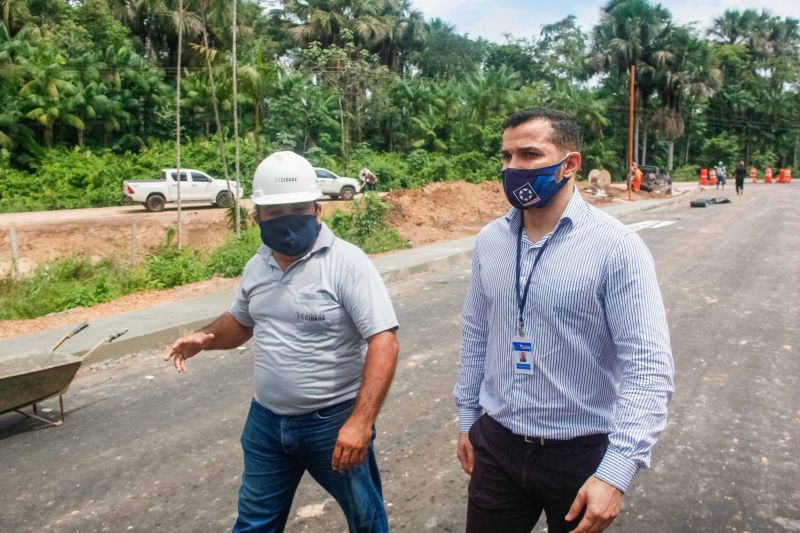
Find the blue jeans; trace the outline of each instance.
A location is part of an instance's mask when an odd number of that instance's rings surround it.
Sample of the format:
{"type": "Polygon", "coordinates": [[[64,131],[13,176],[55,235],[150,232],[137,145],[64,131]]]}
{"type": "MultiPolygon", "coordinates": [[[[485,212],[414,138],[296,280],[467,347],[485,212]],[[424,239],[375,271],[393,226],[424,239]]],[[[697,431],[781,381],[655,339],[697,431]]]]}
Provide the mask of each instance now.
{"type": "Polygon", "coordinates": [[[352,412],[355,402],[351,400],[304,415],[292,416],[277,415],[253,400],[241,438],[244,455],[244,469],[238,504],[239,515],[233,528],[233,532],[281,532],[285,527],[294,494],[303,474],[306,470],[324,489],[334,497],[344,512],[350,532],[363,532],[388,533],[388,522],[383,503],[381,483],[373,448],[371,442],[364,464],[344,473],[335,472],[331,466],[333,452],[339,431],[352,412]]]}

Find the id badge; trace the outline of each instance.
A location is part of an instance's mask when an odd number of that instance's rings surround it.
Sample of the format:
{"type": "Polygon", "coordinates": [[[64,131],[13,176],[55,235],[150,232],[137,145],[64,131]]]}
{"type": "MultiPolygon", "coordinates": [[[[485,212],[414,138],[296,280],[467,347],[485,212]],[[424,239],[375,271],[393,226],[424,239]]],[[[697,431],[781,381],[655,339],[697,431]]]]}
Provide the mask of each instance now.
{"type": "Polygon", "coordinates": [[[512,340],[512,359],[514,366],[514,373],[532,375],[533,373],[533,362],[532,339],[528,338],[517,337],[512,340]]]}

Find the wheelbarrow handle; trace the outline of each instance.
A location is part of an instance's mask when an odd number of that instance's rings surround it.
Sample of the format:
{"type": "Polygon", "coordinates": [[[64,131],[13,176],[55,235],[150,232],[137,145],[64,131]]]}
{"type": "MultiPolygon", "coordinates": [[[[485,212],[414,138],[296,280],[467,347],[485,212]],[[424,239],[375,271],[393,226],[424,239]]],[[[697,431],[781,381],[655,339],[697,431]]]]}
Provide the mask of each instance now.
{"type": "Polygon", "coordinates": [[[89,326],[88,322],[83,322],[85,323],[80,324],[73,329],[70,334],[70,337],[75,335],[79,333],[85,329],[89,326]]]}
{"type": "Polygon", "coordinates": [[[108,337],[106,342],[110,343],[116,339],[124,335],[128,332],[128,329],[124,329],[116,332],[110,336],[108,337]]]}
{"type": "Polygon", "coordinates": [[[127,333],[128,329],[124,329],[116,332],[101,340],[94,346],[89,350],[82,355],[81,359],[85,360],[92,354],[105,344],[109,343],[123,335],[127,333]]]}
{"type": "Polygon", "coordinates": [[[62,344],[67,340],[79,333],[88,327],[90,325],[86,322],[84,322],[75,327],[74,329],[66,333],[52,346],[50,350],[54,351],[62,344]]]}

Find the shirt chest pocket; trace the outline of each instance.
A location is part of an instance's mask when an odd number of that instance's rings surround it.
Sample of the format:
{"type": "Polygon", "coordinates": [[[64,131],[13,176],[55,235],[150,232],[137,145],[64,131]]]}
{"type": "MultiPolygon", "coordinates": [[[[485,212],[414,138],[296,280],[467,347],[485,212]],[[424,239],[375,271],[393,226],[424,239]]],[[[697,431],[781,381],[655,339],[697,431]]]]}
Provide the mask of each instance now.
{"type": "Polygon", "coordinates": [[[330,295],[321,293],[299,293],[295,300],[295,304],[296,324],[301,330],[310,332],[321,331],[327,331],[339,325],[342,319],[344,311],[340,304],[331,298],[330,295]]]}
{"type": "Polygon", "coordinates": [[[592,284],[589,280],[575,279],[551,279],[552,287],[550,293],[552,301],[552,309],[554,314],[562,320],[573,318],[578,319],[593,314],[596,310],[596,300],[592,284]]]}

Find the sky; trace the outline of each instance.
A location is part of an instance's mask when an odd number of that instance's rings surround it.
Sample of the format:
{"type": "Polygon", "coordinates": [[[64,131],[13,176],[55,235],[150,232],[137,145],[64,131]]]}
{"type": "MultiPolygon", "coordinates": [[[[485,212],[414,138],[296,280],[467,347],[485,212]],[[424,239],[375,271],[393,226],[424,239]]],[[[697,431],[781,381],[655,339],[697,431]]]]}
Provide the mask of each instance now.
{"type": "MultiPolygon", "coordinates": [[[[558,21],[571,14],[575,15],[580,26],[588,31],[599,21],[600,6],[605,2],[588,0],[574,0],[562,3],[554,0],[412,0],[412,5],[423,13],[426,19],[437,17],[456,27],[457,33],[466,33],[475,38],[479,36],[494,42],[505,42],[504,34],[509,33],[518,38],[538,36],[541,26],[558,21]]],[[[727,9],[766,9],[778,16],[800,18],[800,1],[796,0],[664,0],[660,3],[672,12],[674,19],[682,24],[698,22],[700,28],[708,27],[714,18],[720,15],[727,9]]]]}

